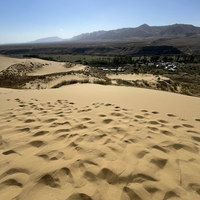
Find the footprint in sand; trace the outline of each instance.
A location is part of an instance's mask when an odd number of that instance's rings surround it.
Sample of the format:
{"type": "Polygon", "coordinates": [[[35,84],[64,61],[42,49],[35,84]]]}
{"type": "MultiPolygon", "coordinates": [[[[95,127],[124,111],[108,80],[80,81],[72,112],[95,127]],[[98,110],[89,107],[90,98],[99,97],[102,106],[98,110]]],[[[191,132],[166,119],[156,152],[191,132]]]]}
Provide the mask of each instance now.
{"type": "Polygon", "coordinates": [[[147,154],[150,152],[144,150],[142,151],[137,154],[137,158],[141,159],[142,158],[147,154]]]}
{"type": "Polygon", "coordinates": [[[22,104],[20,104],[19,107],[26,107],[28,105],[22,104]]]}
{"type": "Polygon", "coordinates": [[[87,117],[83,118],[82,117],[82,121],[88,121],[92,119],[88,117],[87,117]]]}
{"type": "Polygon", "coordinates": [[[139,119],[143,119],[144,117],[140,115],[135,115],[135,117],[139,119]]]}
{"type": "Polygon", "coordinates": [[[34,113],[32,112],[25,112],[27,113],[23,113],[23,115],[30,115],[34,113]]]}
{"type": "Polygon", "coordinates": [[[18,173],[28,175],[28,170],[21,168],[12,168],[6,171],[2,174],[1,173],[0,179],[2,179],[7,176],[13,175],[18,173]]]}
{"type": "Polygon", "coordinates": [[[90,124],[96,124],[94,123],[96,122],[92,121],[87,122],[90,124]]]}
{"type": "Polygon", "coordinates": [[[104,105],[106,106],[109,107],[107,106],[111,106],[113,105],[108,103],[104,105]]]}
{"type": "Polygon", "coordinates": [[[106,115],[104,114],[100,114],[97,116],[102,117],[106,117],[106,115]]]}
{"type": "Polygon", "coordinates": [[[195,183],[191,183],[187,186],[190,188],[195,191],[199,196],[200,194],[200,184],[195,183]]]}
{"type": "Polygon", "coordinates": [[[93,109],[88,108],[90,109],[83,109],[78,111],[78,113],[84,112],[88,112],[92,110],[93,109]]]}
{"type": "Polygon", "coordinates": [[[200,135],[200,132],[195,131],[191,130],[187,130],[187,132],[196,134],[200,135]]]}
{"type": "Polygon", "coordinates": [[[57,122],[52,123],[50,127],[55,127],[60,126],[67,125],[71,126],[70,122],[66,121],[64,122],[59,122],[61,123],[57,122]]]}
{"type": "Polygon", "coordinates": [[[18,154],[19,155],[16,151],[12,150],[9,150],[4,152],[1,154],[7,155],[14,154],[18,154]]]}
{"type": "Polygon", "coordinates": [[[36,140],[29,143],[29,144],[34,147],[38,148],[46,144],[44,142],[39,140],[36,140]]]}
{"type": "Polygon", "coordinates": [[[158,125],[160,124],[156,121],[149,121],[150,124],[154,125],[158,125]]]}
{"type": "Polygon", "coordinates": [[[194,119],[199,122],[200,122],[200,119],[194,119]]]}
{"type": "Polygon", "coordinates": [[[55,130],[55,134],[60,133],[70,132],[70,130],[68,129],[60,129],[56,131],[55,130]]]}
{"type": "Polygon", "coordinates": [[[107,119],[103,120],[103,122],[104,124],[108,124],[114,120],[111,119],[107,119]]]}
{"type": "Polygon", "coordinates": [[[160,132],[168,136],[173,136],[175,135],[171,132],[166,130],[163,130],[160,132]]]}
{"type": "Polygon", "coordinates": [[[198,142],[200,142],[200,137],[192,137],[192,139],[198,142]]]}
{"type": "Polygon", "coordinates": [[[173,128],[176,129],[183,127],[179,125],[174,125],[173,128]]]}
{"type": "Polygon", "coordinates": [[[158,128],[154,127],[148,127],[150,126],[146,127],[153,131],[158,131],[158,128]]]}
{"type": "Polygon", "coordinates": [[[72,130],[79,130],[88,129],[86,128],[88,127],[83,124],[79,124],[75,125],[73,128],[72,126],[72,130]]]}
{"type": "Polygon", "coordinates": [[[159,122],[164,123],[169,123],[167,121],[163,120],[158,120],[159,122]]]}
{"type": "Polygon", "coordinates": [[[169,191],[165,194],[165,198],[164,196],[163,200],[174,199],[180,199],[179,196],[180,195],[178,195],[173,191],[169,191]]]}
{"type": "Polygon", "coordinates": [[[123,114],[114,112],[115,113],[111,113],[110,115],[119,117],[123,116],[123,114]]]}
{"type": "Polygon", "coordinates": [[[83,177],[89,181],[89,182],[93,182],[97,181],[97,179],[95,175],[91,172],[87,171],[85,171],[83,176],[85,176],[83,177]]]}
{"type": "Polygon", "coordinates": [[[59,115],[63,113],[63,111],[59,111],[61,112],[56,112],[55,114],[59,115]]]}
{"type": "Polygon", "coordinates": [[[99,173],[97,176],[97,177],[101,179],[105,179],[107,183],[113,185],[117,183],[118,181],[118,175],[114,173],[114,172],[107,168],[103,168],[99,173]]]}
{"type": "Polygon", "coordinates": [[[189,128],[194,128],[194,126],[187,124],[182,124],[184,127],[189,128]]]}
{"type": "Polygon", "coordinates": [[[76,193],[71,195],[65,200],[92,200],[92,198],[86,194],[82,193],[76,193]]]}
{"type": "Polygon", "coordinates": [[[152,145],[152,148],[163,152],[166,153],[168,153],[168,151],[162,147],[158,145],[154,145],[153,147],[152,145]]]}
{"type": "Polygon", "coordinates": [[[17,180],[13,179],[9,179],[5,181],[0,184],[0,186],[8,186],[6,187],[11,186],[16,186],[22,188],[23,186],[23,184],[18,182],[17,180]]]}
{"type": "Polygon", "coordinates": [[[38,154],[37,156],[49,161],[53,161],[58,160],[62,158],[64,154],[63,152],[60,152],[56,150],[54,150],[49,152],[48,152],[44,154],[38,154]]]}
{"type": "Polygon", "coordinates": [[[59,140],[63,140],[70,134],[64,134],[59,136],[55,139],[59,140]]]}
{"type": "Polygon", "coordinates": [[[132,200],[131,199],[143,200],[143,198],[138,194],[131,188],[130,189],[127,185],[126,187],[124,187],[122,192],[120,200],[128,199],[132,200]]]}
{"type": "Polygon", "coordinates": [[[166,114],[170,117],[177,117],[173,114],[166,114]]]}
{"type": "Polygon", "coordinates": [[[172,149],[173,148],[176,150],[183,149],[190,152],[198,154],[199,153],[198,148],[194,147],[196,146],[193,147],[183,144],[176,143],[172,145],[172,149]]]}
{"type": "MultiPolygon", "coordinates": [[[[69,138],[73,138],[79,135],[80,134],[74,133],[76,134],[71,134],[70,133],[69,138]]],[[[76,141],[78,141],[77,139],[76,141]]]]}
{"type": "Polygon", "coordinates": [[[33,135],[34,137],[41,136],[45,135],[46,134],[50,132],[48,131],[40,131],[38,132],[33,135]]]}
{"type": "Polygon", "coordinates": [[[62,100],[58,100],[56,101],[60,104],[62,104],[62,100]]]}
{"type": "Polygon", "coordinates": [[[22,129],[18,129],[18,131],[23,132],[29,132],[30,130],[30,128],[20,128],[22,129]]]}
{"type": "Polygon", "coordinates": [[[43,122],[47,123],[50,123],[58,119],[56,118],[50,118],[52,119],[48,119],[43,122]]]}
{"type": "Polygon", "coordinates": [[[141,110],[141,112],[145,112],[145,113],[149,111],[145,110],[141,110]]]}
{"type": "Polygon", "coordinates": [[[33,129],[38,129],[42,127],[43,126],[37,126],[33,127],[33,129]]]}
{"type": "Polygon", "coordinates": [[[27,121],[26,119],[24,123],[31,123],[36,121],[33,119],[27,119],[27,121]]]}
{"type": "Polygon", "coordinates": [[[154,114],[160,114],[156,111],[151,112],[154,114]]]}
{"type": "Polygon", "coordinates": [[[150,163],[151,163],[157,166],[158,168],[163,169],[167,163],[169,161],[167,159],[159,158],[154,158],[152,159],[151,159],[150,163]]]}

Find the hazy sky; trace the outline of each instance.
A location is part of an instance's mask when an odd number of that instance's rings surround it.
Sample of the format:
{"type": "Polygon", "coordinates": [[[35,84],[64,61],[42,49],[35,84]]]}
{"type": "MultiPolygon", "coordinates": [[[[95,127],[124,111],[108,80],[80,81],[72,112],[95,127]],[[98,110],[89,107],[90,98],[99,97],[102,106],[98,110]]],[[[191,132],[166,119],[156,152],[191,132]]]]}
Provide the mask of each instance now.
{"type": "Polygon", "coordinates": [[[13,43],[26,42],[42,38],[54,36],[58,36],[65,39],[79,34],[101,30],[109,30],[127,27],[136,27],[142,24],[146,23],[151,26],[156,25],[168,25],[177,23],[192,24],[196,26],[200,26],[200,0],[0,0],[0,44],[7,43],[13,43]]]}

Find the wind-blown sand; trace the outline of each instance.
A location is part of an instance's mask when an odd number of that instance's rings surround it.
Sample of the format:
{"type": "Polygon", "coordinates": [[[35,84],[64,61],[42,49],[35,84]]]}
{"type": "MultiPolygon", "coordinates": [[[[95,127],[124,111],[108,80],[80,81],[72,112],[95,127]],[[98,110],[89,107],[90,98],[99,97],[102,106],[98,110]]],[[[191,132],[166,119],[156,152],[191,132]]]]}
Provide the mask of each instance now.
{"type": "Polygon", "coordinates": [[[191,97],[165,92],[129,87],[105,86],[88,84],[82,85],[77,84],[56,89],[46,90],[36,90],[26,91],[22,90],[0,89],[0,99],[1,103],[0,110],[0,200],[7,200],[11,199],[16,200],[47,200],[101,200],[133,200],[165,200],[200,199],[200,157],[199,153],[200,147],[200,98],[191,97]]]}

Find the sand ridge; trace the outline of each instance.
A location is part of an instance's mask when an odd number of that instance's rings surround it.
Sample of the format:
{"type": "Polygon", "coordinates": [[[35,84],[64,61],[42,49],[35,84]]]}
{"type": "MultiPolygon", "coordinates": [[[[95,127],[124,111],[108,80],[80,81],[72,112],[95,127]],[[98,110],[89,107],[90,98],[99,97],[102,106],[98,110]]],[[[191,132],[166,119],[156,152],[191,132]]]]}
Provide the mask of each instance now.
{"type": "Polygon", "coordinates": [[[22,70],[24,74],[31,75],[42,75],[49,74],[53,73],[66,72],[74,70],[74,71],[78,70],[82,70],[85,69],[85,66],[80,64],[76,64],[61,62],[51,61],[34,58],[14,58],[0,55],[0,71],[5,71],[9,69],[10,72],[13,71],[12,73],[17,71],[21,72],[22,70]],[[25,69],[29,68],[32,70],[27,70],[25,69]],[[20,68],[19,70],[16,68],[20,68]]]}
{"type": "Polygon", "coordinates": [[[16,97],[15,102],[18,106],[3,112],[0,116],[1,123],[0,128],[0,187],[1,199],[11,199],[15,200],[30,199],[57,199],[61,200],[84,199],[98,200],[103,199],[117,199],[121,200],[138,199],[144,200],[152,199],[156,200],[179,199],[200,199],[200,189],[200,158],[199,154],[200,136],[200,118],[195,118],[191,122],[181,118],[172,112],[161,114],[159,110],[152,110],[142,109],[136,113],[133,109],[124,107],[109,102],[105,103],[97,102],[81,107],[74,102],[67,100],[48,101],[44,102],[34,98],[27,101],[16,97]]]}

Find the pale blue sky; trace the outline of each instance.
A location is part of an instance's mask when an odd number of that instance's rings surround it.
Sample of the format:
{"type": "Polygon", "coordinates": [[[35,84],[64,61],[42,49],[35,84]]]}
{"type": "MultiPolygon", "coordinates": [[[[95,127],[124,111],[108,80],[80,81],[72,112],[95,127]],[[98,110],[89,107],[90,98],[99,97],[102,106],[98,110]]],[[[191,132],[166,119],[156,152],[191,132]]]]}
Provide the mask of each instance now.
{"type": "Polygon", "coordinates": [[[177,23],[192,24],[196,26],[200,26],[200,0],[114,0],[36,0],[0,0],[0,44],[7,43],[13,43],[26,42],[46,37],[57,36],[66,39],[79,34],[101,30],[109,30],[127,27],[136,27],[142,24],[146,23],[151,26],[168,25],[177,23]]]}

